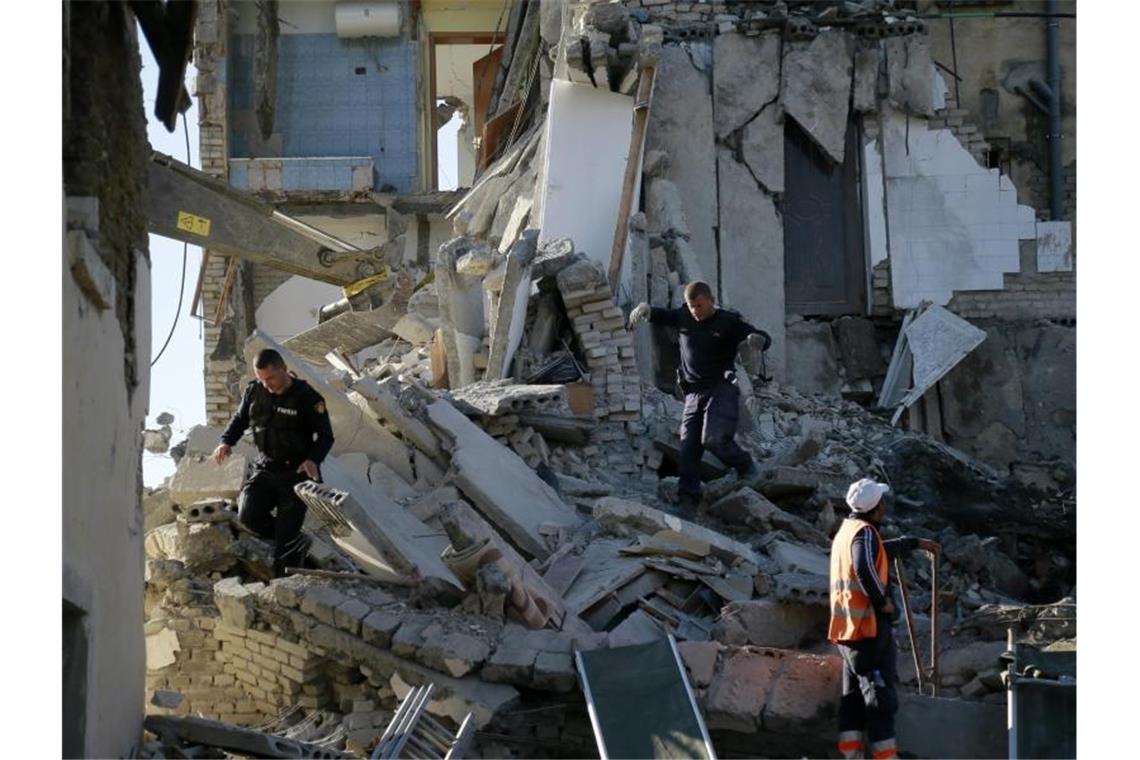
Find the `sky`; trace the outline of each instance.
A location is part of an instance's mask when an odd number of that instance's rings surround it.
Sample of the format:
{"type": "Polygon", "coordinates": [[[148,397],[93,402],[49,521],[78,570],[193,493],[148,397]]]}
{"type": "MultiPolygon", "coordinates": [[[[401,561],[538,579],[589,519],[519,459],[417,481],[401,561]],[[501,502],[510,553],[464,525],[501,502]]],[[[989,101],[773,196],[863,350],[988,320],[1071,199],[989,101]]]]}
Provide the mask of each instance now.
{"type": "MultiPolygon", "coordinates": [[[[152,313],[152,360],[158,358],[151,370],[149,411],[146,425],[148,429],[159,428],[155,418],[164,411],[174,415],[171,444],[181,441],[192,427],[205,424],[202,323],[189,315],[201,259],[201,248],[187,245],[185,278],[182,277],[183,243],[150,234],[152,313]],[[169,344],[160,357],[159,352],[171,331],[177,313],[177,322],[169,344]],[[183,305],[178,309],[180,282],[183,305]]],[[[139,44],[143,62],[142,81],[148,125],[148,138],[153,149],[185,162],[187,158],[186,138],[181,120],[185,118],[189,136],[191,166],[199,167],[198,145],[197,102],[180,118],[175,131],[171,134],[153,114],[157,86],[158,68],[147,44],[139,44]]],[[[157,486],[176,469],[170,455],[143,451],[144,484],[151,487],[157,486]]],[[[189,87],[197,74],[191,64],[185,80],[189,87]]]]}

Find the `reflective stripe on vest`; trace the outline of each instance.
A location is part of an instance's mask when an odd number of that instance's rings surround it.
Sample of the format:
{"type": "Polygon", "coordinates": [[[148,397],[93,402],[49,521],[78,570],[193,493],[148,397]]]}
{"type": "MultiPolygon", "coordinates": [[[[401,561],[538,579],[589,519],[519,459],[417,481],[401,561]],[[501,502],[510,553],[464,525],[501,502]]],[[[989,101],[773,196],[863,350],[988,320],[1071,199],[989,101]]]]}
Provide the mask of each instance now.
{"type": "Polygon", "coordinates": [[[863,520],[846,518],[833,540],[830,561],[830,598],[832,611],[829,626],[829,639],[833,642],[854,641],[873,638],[877,635],[877,622],[869,597],[864,591],[856,575],[852,547],[856,534],[865,527],[871,528],[877,550],[876,573],[885,589],[888,582],[888,562],[881,538],[874,526],[863,520]]]}

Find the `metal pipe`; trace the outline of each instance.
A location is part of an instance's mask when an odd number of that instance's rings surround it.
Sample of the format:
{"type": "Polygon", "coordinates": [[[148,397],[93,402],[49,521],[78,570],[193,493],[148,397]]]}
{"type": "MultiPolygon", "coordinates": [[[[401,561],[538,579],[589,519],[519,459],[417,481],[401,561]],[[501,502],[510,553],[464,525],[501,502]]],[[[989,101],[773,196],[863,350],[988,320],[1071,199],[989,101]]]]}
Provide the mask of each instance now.
{"type": "Polygon", "coordinates": [[[1014,760],[1018,757],[1017,694],[1017,654],[1014,646],[1013,629],[1007,627],[1007,650],[1011,655],[1007,671],[1007,687],[1008,693],[1007,704],[1008,759],[1014,760]]]}
{"type": "Polygon", "coordinates": [[[955,106],[958,110],[962,108],[960,97],[959,84],[961,78],[958,75],[958,70],[955,35],[954,17],[950,15],[949,22],[950,41],[951,47],[955,94],[955,106]]]}
{"type": "Polygon", "coordinates": [[[909,600],[908,589],[899,558],[895,557],[894,561],[895,571],[899,586],[905,614],[905,620],[917,679],[918,691],[920,695],[924,692],[923,670],[920,663],[909,600]]]}
{"type": "Polygon", "coordinates": [[[931,581],[932,585],[930,618],[931,624],[931,672],[932,696],[937,696],[939,684],[938,651],[938,633],[939,629],[938,612],[938,570],[939,552],[930,552],[931,564],[931,581]]]}
{"type": "MultiPolygon", "coordinates": [[[[1063,192],[1062,167],[1062,143],[1061,91],[1059,49],[1058,20],[1051,15],[1046,22],[1047,74],[1051,97],[1048,101],[1049,111],[1049,146],[1050,216],[1052,220],[1060,220],[1062,213],[1061,204],[1063,192]]],[[[1057,0],[1048,0],[1047,9],[1050,14],[1056,14],[1057,0]]]]}

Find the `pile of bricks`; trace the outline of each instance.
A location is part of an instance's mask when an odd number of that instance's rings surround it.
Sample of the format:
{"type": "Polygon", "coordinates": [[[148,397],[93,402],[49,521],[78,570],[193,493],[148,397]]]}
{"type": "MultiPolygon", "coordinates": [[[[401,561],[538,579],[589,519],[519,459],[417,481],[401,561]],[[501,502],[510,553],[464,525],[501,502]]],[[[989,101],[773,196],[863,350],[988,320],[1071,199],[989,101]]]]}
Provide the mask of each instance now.
{"type": "Polygon", "coordinates": [[[528,425],[521,425],[517,415],[506,415],[493,418],[483,426],[486,432],[502,444],[510,448],[532,468],[542,464],[550,465],[551,461],[550,447],[541,434],[528,425]]]}
{"type": "MultiPolygon", "coordinates": [[[[244,629],[221,622],[214,630],[215,637],[222,646],[218,658],[223,664],[223,671],[236,679],[246,698],[239,706],[264,715],[274,715],[294,704],[313,709],[331,706],[333,698],[326,673],[324,659],[315,655],[303,644],[289,640],[268,630],[244,629]]],[[[239,721],[224,717],[231,722],[239,721]]]]}
{"type": "Polygon", "coordinates": [[[572,329],[587,365],[595,392],[595,412],[599,419],[620,422],[640,419],[641,406],[640,387],[632,335],[625,328],[625,317],[614,301],[613,294],[599,265],[581,260],[558,273],[557,282],[572,329]]]}

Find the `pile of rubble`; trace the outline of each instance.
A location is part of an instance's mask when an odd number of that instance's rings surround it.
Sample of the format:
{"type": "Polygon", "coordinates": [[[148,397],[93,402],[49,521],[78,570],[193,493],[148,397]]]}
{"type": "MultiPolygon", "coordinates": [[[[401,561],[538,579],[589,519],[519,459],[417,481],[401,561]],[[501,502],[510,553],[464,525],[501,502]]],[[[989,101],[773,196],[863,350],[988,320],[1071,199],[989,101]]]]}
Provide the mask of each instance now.
{"type": "MultiPolygon", "coordinates": [[[[571,652],[637,644],[671,633],[677,638],[702,710],[717,742],[761,735],[799,752],[826,752],[838,693],[838,661],[824,638],[828,613],[828,548],[848,482],[867,474],[891,483],[898,500],[887,537],[904,533],[936,539],[945,547],[938,601],[939,694],[1001,704],[1005,698],[998,671],[1007,625],[1040,642],[1075,639],[1072,472],[1028,487],[918,433],[901,431],[854,402],[804,396],[776,385],[759,386],[746,399],[740,440],[762,465],[763,477],[745,484],[707,455],[705,497],[697,514],[683,520],[673,502],[679,400],[636,381],[628,334],[600,270],[559,241],[560,264],[544,269],[536,288],[552,297],[525,311],[524,338],[545,330],[535,362],[546,363],[559,345],[574,379],[555,383],[486,378],[450,390],[437,388],[441,364],[456,364],[462,376],[478,368],[440,357],[438,335],[456,324],[442,316],[429,345],[390,336],[363,360],[334,352],[319,366],[256,332],[246,352],[272,347],[326,399],[337,440],[322,469],[323,481],[298,487],[308,509],[309,570],[270,581],[270,549],[238,524],[232,507],[255,451],[241,443],[223,467],[208,458],[220,431],[197,427],[177,448],[178,472],[146,498],[148,687],[155,715],[192,715],[272,731],[328,750],[362,754],[376,743],[403,696],[420,684],[436,685],[427,710],[453,729],[470,713],[478,729],[475,745],[484,756],[589,755],[593,740],[571,652]]],[[[930,649],[930,565],[918,553],[904,561],[919,652],[930,649]]],[[[905,685],[918,680],[905,629],[899,621],[900,673],[905,685]]],[[[492,325],[487,356],[498,356],[492,325]]]]}

